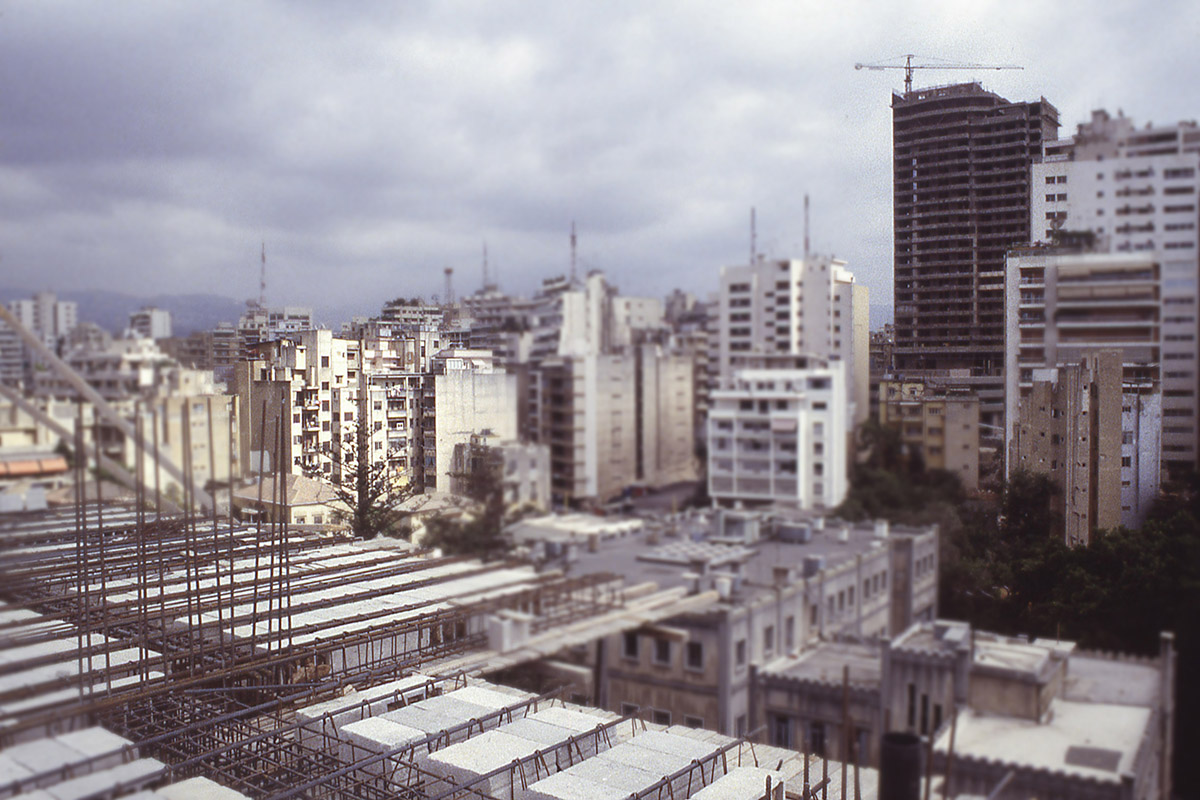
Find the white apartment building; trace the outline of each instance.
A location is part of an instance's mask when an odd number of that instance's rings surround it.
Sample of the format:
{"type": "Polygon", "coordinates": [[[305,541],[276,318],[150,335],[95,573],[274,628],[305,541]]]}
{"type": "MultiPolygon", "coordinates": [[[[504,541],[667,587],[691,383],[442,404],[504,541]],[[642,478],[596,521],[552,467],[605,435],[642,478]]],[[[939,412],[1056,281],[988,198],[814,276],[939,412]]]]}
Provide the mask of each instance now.
{"type": "Polygon", "coordinates": [[[1162,463],[1175,476],[1196,468],[1200,430],[1200,365],[1196,364],[1200,327],[1200,241],[1197,230],[1200,183],[1200,127],[1194,122],[1136,128],[1130,119],[1095,110],[1089,123],[1079,125],[1076,136],[1045,144],[1043,161],[1032,166],[1032,234],[1038,241],[1051,241],[1056,230],[1091,232],[1101,248],[1114,253],[1145,253],[1159,262],[1162,274],[1161,356],[1162,360],[1162,463]]]}
{"type": "Polygon", "coordinates": [[[803,509],[833,508],[842,502],[848,488],[847,465],[847,434],[851,426],[845,378],[846,362],[830,360],[824,365],[805,369],[739,369],[712,394],[709,416],[708,451],[709,494],[716,502],[789,503],[803,509]]]}
{"type": "Polygon", "coordinates": [[[845,261],[818,255],[807,259],[763,260],[747,266],[722,267],[718,316],[718,346],[716,371],[722,380],[731,377],[737,358],[754,353],[812,355],[846,363],[847,398],[853,405],[852,421],[856,424],[865,420],[869,412],[869,303],[867,287],[857,284],[845,261]]]}
{"type": "Polygon", "coordinates": [[[46,346],[53,349],[60,340],[68,335],[78,323],[78,304],[72,301],[59,301],[53,292],[38,292],[32,298],[15,300],[9,303],[10,310],[22,325],[33,333],[41,337],[46,346]]]}
{"type": "Polygon", "coordinates": [[[129,330],[141,338],[155,340],[168,338],[172,336],[172,319],[170,311],[150,306],[146,306],[139,310],[131,313],[129,317],[129,330]]]}
{"type": "MultiPolygon", "coordinates": [[[[21,324],[53,351],[66,341],[67,337],[78,325],[78,304],[70,301],[59,301],[53,292],[38,292],[32,298],[9,301],[8,308],[21,324]]],[[[30,371],[32,364],[29,350],[16,332],[0,319],[0,382],[14,387],[31,378],[30,371]]]]}

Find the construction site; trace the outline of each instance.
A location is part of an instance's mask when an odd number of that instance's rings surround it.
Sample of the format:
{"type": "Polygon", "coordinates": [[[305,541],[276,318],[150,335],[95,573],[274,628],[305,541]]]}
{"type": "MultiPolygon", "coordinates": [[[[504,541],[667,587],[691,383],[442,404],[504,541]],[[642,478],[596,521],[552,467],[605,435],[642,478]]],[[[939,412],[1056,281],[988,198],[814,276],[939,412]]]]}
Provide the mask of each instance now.
{"type": "MultiPolygon", "coordinates": [[[[133,509],[82,503],[73,511],[6,515],[3,531],[0,651],[0,797],[117,797],[151,788],[162,796],[331,797],[781,797],[818,786],[819,796],[842,796],[835,788],[838,764],[706,731],[664,726],[566,702],[561,691],[538,695],[487,682],[479,676],[701,607],[715,598],[647,584],[629,587],[611,573],[567,577],[513,562],[484,563],[352,538],[346,533],[272,525],[245,526],[228,517],[161,514],[143,496],[133,509]]],[[[875,771],[854,769],[847,794],[875,795],[875,771]]]]}

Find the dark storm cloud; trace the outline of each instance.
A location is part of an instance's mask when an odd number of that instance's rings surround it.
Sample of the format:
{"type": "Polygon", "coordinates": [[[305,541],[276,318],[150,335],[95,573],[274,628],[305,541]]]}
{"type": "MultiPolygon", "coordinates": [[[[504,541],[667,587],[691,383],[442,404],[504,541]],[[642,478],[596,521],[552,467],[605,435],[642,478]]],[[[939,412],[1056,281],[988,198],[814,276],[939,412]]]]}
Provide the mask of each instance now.
{"type": "Polygon", "coordinates": [[[853,72],[853,64],[911,51],[954,60],[1022,63],[1025,72],[927,72],[921,84],[976,78],[1013,100],[1046,96],[1061,109],[1066,133],[1095,106],[1122,107],[1141,122],[1196,117],[1195,11],[1185,2],[1124,10],[1117,3],[945,2],[878,3],[467,3],[68,3],[6,4],[0,19],[0,255],[5,283],[24,287],[94,285],[149,292],[209,290],[242,297],[256,292],[259,245],[267,240],[272,302],[376,304],[380,297],[441,291],[443,266],[454,265],[464,290],[476,283],[483,239],[506,286],[525,291],[567,264],[567,230],[577,220],[584,264],[604,268],[625,292],[661,293],[679,284],[700,291],[715,285],[718,266],[746,258],[749,206],[757,206],[761,246],[780,255],[796,254],[803,241],[803,197],[812,194],[812,245],[846,258],[877,300],[890,300],[890,89],[901,84],[899,73],[853,72]]]}

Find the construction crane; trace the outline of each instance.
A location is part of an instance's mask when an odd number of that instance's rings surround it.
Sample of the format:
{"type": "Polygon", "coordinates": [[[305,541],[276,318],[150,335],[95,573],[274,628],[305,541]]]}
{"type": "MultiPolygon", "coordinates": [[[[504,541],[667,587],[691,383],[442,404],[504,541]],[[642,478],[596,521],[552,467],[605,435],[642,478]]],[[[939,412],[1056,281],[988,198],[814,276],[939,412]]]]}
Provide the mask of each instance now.
{"type": "Polygon", "coordinates": [[[879,63],[873,64],[855,63],[855,70],[865,69],[875,71],[880,71],[892,69],[903,69],[905,73],[905,94],[912,92],[912,85],[913,71],[919,69],[942,69],[949,70],[970,69],[999,70],[1010,69],[1023,70],[1023,66],[1013,65],[995,65],[968,63],[922,63],[914,64],[913,59],[918,57],[912,53],[896,57],[904,59],[904,63],[879,63]]]}

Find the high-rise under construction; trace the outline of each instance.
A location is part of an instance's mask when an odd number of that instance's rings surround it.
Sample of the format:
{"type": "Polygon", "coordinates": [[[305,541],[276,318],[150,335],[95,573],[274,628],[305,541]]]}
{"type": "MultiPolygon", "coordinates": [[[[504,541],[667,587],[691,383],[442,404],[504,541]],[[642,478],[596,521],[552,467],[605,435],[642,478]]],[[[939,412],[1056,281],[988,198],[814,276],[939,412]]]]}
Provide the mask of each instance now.
{"type": "Polygon", "coordinates": [[[965,378],[979,392],[984,421],[999,425],[1002,412],[1001,374],[1004,348],[1004,267],[1006,250],[1030,239],[1030,166],[1041,154],[1042,141],[1056,138],[1058,126],[1058,110],[1044,99],[1015,103],[983,89],[979,82],[913,90],[893,96],[895,368],[901,373],[965,378]]]}

